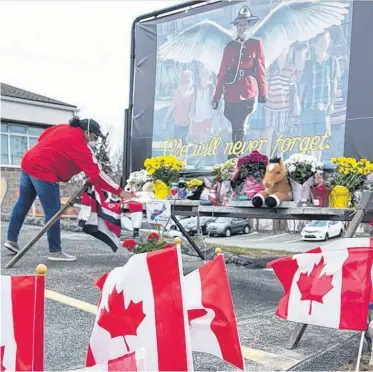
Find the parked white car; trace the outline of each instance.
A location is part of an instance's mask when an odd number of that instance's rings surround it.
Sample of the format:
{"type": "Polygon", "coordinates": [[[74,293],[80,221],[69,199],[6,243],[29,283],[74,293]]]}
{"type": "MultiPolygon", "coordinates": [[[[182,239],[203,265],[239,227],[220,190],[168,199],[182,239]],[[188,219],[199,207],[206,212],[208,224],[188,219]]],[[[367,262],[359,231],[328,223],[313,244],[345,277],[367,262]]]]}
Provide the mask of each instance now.
{"type": "Polygon", "coordinates": [[[301,236],[302,240],[311,240],[315,241],[324,240],[326,241],[330,238],[342,236],[344,231],[344,224],[340,221],[332,221],[314,220],[303,228],[301,232],[301,236]]]}

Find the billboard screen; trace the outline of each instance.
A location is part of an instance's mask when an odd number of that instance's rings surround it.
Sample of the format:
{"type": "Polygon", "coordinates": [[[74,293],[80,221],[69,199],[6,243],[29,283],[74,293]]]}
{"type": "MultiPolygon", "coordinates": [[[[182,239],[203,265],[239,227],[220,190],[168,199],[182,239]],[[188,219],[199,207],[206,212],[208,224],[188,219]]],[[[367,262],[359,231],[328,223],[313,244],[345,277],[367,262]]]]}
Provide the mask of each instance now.
{"type": "MultiPolygon", "coordinates": [[[[348,130],[349,120],[367,117],[350,105],[351,55],[355,3],[348,1],[296,1],[248,0],[236,2],[221,2],[210,4],[136,24],[135,39],[135,65],[132,114],[132,169],[140,169],[144,158],[164,154],[173,154],[185,162],[188,172],[211,171],[213,164],[257,150],[271,157],[280,156],[287,158],[293,153],[311,153],[329,166],[331,158],[361,151],[348,144],[351,131],[348,130]],[[349,118],[348,109],[354,114],[349,118]]],[[[359,134],[364,137],[364,129],[373,133],[373,124],[365,123],[359,134]]],[[[369,99],[361,96],[362,101],[369,99]]]]}

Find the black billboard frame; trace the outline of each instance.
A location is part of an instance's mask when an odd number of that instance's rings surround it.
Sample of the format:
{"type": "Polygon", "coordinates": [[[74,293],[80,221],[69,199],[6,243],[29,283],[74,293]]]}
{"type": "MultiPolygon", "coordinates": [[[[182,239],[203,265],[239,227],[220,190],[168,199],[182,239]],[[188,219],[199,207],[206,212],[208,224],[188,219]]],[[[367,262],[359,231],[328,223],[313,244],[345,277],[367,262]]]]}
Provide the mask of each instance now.
{"type": "MultiPolygon", "coordinates": [[[[346,138],[351,138],[356,130],[355,126],[364,120],[364,125],[368,125],[368,121],[373,119],[373,107],[367,100],[361,105],[356,101],[354,96],[358,92],[363,96],[369,97],[370,93],[369,83],[373,84],[373,70],[369,69],[369,60],[373,60],[373,49],[369,55],[369,48],[365,48],[367,52],[358,57],[351,53],[354,57],[350,59],[350,73],[348,85],[347,111],[345,131],[345,146],[343,156],[352,157],[369,157],[359,151],[355,143],[360,143],[362,139],[356,136],[354,145],[351,141],[350,146],[346,146],[347,143],[346,138]],[[366,91],[362,94],[357,84],[352,82],[351,69],[356,74],[358,71],[365,70],[365,66],[371,71],[367,78],[363,80],[359,79],[358,85],[363,85],[366,91]],[[359,65],[358,61],[364,57],[368,57],[364,66],[359,65]],[[356,111],[360,112],[362,108],[365,113],[365,117],[360,118],[356,111]]],[[[131,34],[130,77],[129,102],[128,108],[125,111],[124,149],[123,153],[122,184],[124,186],[125,182],[132,170],[132,128],[134,100],[135,46],[135,35],[136,25],[142,22],[155,20],[177,14],[192,8],[198,8],[214,4],[231,3],[233,0],[212,0],[208,1],[200,0],[195,0],[182,3],[138,16],[132,23],[131,34]]],[[[351,43],[351,49],[358,50],[361,52],[361,46],[354,45],[353,40],[362,39],[369,40],[369,32],[365,35],[361,33],[363,28],[359,26],[359,17],[355,13],[355,8],[359,8],[359,16],[367,12],[365,22],[371,22],[369,16],[369,12],[373,12],[373,0],[350,0],[354,9],[354,14],[352,18],[351,43]]],[[[187,171],[188,177],[198,177],[211,175],[211,171],[207,170],[205,171],[187,171]]],[[[373,135],[369,132],[364,131],[363,137],[365,138],[364,149],[369,143],[369,138],[373,139],[373,135]],[[365,137],[368,133],[368,139],[365,137]]],[[[329,173],[334,171],[334,168],[324,168],[324,171],[329,173]]],[[[237,0],[238,3],[246,0],[237,0]]]]}

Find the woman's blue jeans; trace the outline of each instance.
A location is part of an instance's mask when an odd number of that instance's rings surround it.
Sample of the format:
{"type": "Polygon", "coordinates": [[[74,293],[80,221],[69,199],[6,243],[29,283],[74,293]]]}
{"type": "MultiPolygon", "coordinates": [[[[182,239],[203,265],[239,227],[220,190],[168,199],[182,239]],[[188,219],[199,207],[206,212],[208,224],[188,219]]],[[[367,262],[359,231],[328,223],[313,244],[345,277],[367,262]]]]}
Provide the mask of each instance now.
{"type": "MultiPolygon", "coordinates": [[[[59,211],[61,205],[60,198],[60,191],[59,184],[55,183],[42,181],[30,176],[21,170],[19,197],[17,202],[13,208],[8,231],[7,239],[11,241],[17,242],[20,230],[24,222],[25,218],[37,196],[39,197],[45,216],[45,222],[49,221],[55,213],[59,211]]],[[[61,237],[60,222],[59,220],[51,226],[47,233],[49,248],[50,252],[61,252],[61,237]]]]}

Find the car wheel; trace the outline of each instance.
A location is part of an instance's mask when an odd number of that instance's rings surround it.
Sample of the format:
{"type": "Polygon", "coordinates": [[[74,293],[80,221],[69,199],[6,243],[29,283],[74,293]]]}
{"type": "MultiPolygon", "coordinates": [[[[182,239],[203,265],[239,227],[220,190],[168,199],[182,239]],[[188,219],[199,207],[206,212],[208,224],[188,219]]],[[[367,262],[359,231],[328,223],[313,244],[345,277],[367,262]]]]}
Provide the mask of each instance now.
{"type": "Polygon", "coordinates": [[[231,230],[228,228],[225,230],[225,235],[226,237],[230,237],[232,234],[231,230]]]}
{"type": "Polygon", "coordinates": [[[341,228],[340,234],[337,236],[342,237],[343,235],[343,230],[341,228]]]}
{"type": "Polygon", "coordinates": [[[207,229],[204,225],[204,227],[202,227],[201,231],[202,229],[202,235],[207,235],[207,229]]]}
{"type": "Polygon", "coordinates": [[[329,240],[329,236],[328,233],[326,233],[325,238],[324,240],[327,241],[329,240]]]}
{"type": "Polygon", "coordinates": [[[245,234],[249,234],[250,232],[250,227],[247,225],[246,225],[243,230],[244,235],[245,234]]]}

